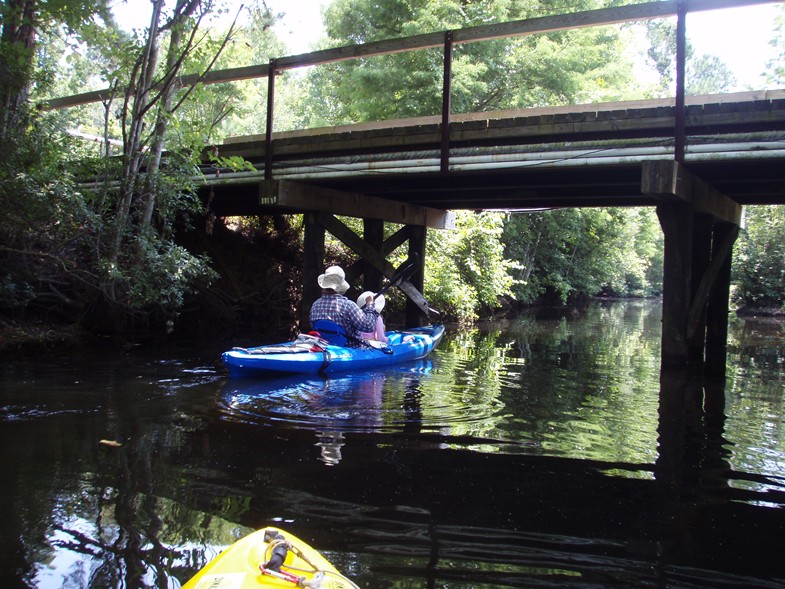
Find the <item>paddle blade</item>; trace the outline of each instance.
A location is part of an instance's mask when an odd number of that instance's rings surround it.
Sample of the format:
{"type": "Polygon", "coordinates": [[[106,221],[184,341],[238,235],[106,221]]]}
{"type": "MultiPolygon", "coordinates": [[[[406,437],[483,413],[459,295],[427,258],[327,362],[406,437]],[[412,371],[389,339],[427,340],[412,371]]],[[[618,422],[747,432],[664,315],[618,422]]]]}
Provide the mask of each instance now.
{"type": "Polygon", "coordinates": [[[409,278],[419,269],[419,255],[415,252],[402,264],[399,267],[390,278],[390,285],[397,285],[409,278]]]}
{"type": "Polygon", "coordinates": [[[415,274],[419,268],[419,255],[415,252],[402,264],[398,267],[390,278],[389,283],[373,296],[375,300],[378,297],[394,286],[398,286],[405,280],[406,280],[415,274]]]}

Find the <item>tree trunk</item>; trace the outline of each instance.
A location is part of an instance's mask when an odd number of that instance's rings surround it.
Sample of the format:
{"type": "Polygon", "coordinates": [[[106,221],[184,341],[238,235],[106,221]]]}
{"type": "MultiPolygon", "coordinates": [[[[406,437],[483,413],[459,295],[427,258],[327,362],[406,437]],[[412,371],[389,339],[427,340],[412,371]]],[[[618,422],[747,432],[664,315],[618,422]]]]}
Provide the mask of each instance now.
{"type": "MultiPolygon", "coordinates": [[[[148,165],[144,207],[140,225],[141,231],[146,231],[151,223],[157,197],[157,174],[160,168],[166,132],[168,127],[168,120],[172,110],[172,102],[176,89],[175,83],[169,83],[162,91],[161,100],[158,109],[148,165]]],[[[166,68],[166,73],[173,77],[183,56],[183,51],[188,51],[189,47],[182,49],[183,29],[186,19],[195,9],[197,4],[192,2],[187,4],[185,0],[178,0],[172,21],[170,40],[167,53],[166,68]]]]}
{"type": "Polygon", "coordinates": [[[138,190],[138,179],[144,156],[143,144],[144,118],[149,106],[149,93],[152,86],[159,53],[158,38],[159,22],[164,0],[154,0],[150,26],[145,52],[140,61],[136,83],[131,85],[133,95],[125,99],[132,101],[131,118],[128,132],[124,138],[124,164],[122,180],[122,196],[119,203],[115,238],[110,258],[113,263],[117,263],[124,239],[130,220],[130,215],[134,197],[138,190]]]}
{"type": "Polygon", "coordinates": [[[5,6],[2,10],[2,34],[0,38],[0,162],[5,161],[11,152],[10,144],[13,140],[13,130],[24,128],[26,115],[24,108],[28,98],[31,72],[36,42],[35,28],[36,0],[5,0],[5,6]]]}

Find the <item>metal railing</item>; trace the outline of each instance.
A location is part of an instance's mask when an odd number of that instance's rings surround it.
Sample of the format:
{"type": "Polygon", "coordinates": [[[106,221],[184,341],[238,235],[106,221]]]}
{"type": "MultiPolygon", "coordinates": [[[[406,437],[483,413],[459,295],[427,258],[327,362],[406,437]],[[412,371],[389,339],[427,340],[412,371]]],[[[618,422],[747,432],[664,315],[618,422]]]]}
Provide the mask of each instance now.
{"type": "MultiPolygon", "coordinates": [[[[205,85],[268,77],[268,85],[265,142],[265,178],[272,179],[273,157],[273,140],[276,75],[288,70],[329,63],[438,47],[443,47],[443,93],[442,98],[440,172],[447,173],[450,162],[450,147],[452,55],[454,45],[591,27],[677,16],[677,26],[674,148],[674,159],[682,164],[685,156],[685,119],[686,15],[691,12],[743,7],[781,2],[783,0],[665,0],[659,1],[484,25],[315,51],[308,53],[271,59],[269,63],[212,71],[205,74],[193,74],[180,77],[179,83],[184,86],[200,83],[205,85]]],[[[105,89],[53,99],[42,104],[40,108],[50,110],[98,102],[108,99],[117,88],[105,89]]]]}

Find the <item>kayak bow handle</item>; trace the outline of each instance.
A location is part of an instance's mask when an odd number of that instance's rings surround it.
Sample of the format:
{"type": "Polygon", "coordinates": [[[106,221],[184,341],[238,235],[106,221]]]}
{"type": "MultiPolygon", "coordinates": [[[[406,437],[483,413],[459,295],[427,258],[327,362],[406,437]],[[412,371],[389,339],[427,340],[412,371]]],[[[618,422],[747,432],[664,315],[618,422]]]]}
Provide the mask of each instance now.
{"type": "Polygon", "coordinates": [[[271,556],[267,563],[263,565],[264,569],[271,571],[279,572],[281,567],[284,563],[289,550],[289,545],[285,538],[280,533],[274,532],[265,532],[264,542],[267,543],[273,542],[271,556]]]}

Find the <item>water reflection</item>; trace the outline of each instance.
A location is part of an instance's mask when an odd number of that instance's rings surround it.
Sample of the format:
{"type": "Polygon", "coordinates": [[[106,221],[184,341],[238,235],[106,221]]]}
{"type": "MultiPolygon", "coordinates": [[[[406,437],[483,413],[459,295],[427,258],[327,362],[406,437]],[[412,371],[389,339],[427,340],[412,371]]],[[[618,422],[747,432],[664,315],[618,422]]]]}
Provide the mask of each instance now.
{"type": "Polygon", "coordinates": [[[432,372],[433,365],[429,359],[400,365],[393,369],[362,371],[326,376],[292,376],[268,379],[229,379],[222,388],[221,407],[226,419],[261,425],[280,425],[285,427],[326,428],[344,432],[355,431],[384,431],[397,429],[412,419],[407,413],[405,398],[419,396],[422,377],[432,372]]]}
{"type": "Polygon", "coordinates": [[[443,415],[433,424],[423,424],[421,399],[423,395],[423,378],[433,373],[433,362],[428,358],[390,368],[325,376],[302,377],[302,375],[268,379],[229,379],[222,389],[220,408],[224,419],[252,425],[302,428],[313,431],[317,439],[316,445],[321,449],[320,459],[327,465],[337,465],[342,459],[341,449],[346,443],[346,433],[371,433],[422,432],[425,428],[448,434],[451,416],[443,415]]]}
{"type": "Polygon", "coordinates": [[[734,471],[761,474],[763,478],[750,476],[745,480],[737,479],[730,482],[734,488],[752,491],[775,492],[785,487],[785,393],[785,324],[782,320],[750,318],[731,322],[728,352],[729,361],[735,370],[729,372],[726,396],[727,436],[731,444],[729,461],[734,471]]]}

